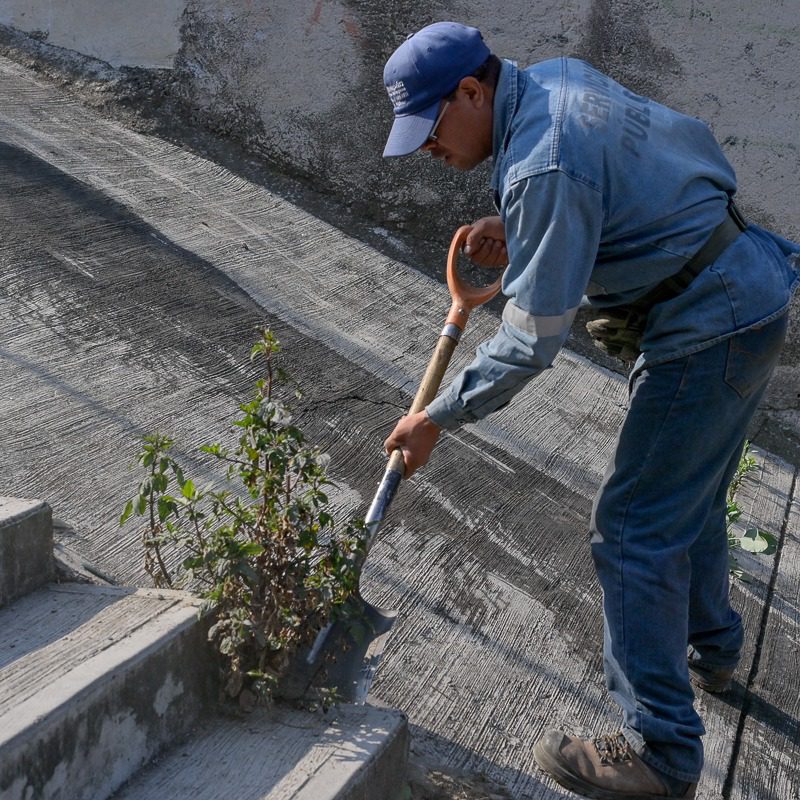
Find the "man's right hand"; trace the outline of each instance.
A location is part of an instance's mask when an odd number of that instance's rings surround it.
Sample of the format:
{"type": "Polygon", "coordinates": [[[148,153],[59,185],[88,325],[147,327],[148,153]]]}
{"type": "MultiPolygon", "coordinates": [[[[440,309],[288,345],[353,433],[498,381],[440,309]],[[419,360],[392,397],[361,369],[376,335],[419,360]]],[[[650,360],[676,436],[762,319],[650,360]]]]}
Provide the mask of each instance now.
{"type": "Polygon", "coordinates": [[[476,264],[481,267],[495,269],[504,268],[508,263],[508,257],[504,227],[501,219],[498,215],[482,218],[473,223],[470,233],[466,237],[464,248],[464,253],[476,264]]]}
{"type": "Polygon", "coordinates": [[[409,478],[420,467],[428,462],[441,430],[428,416],[424,410],[415,414],[402,417],[384,443],[387,456],[397,449],[401,449],[403,454],[405,469],[404,478],[409,478]]]}

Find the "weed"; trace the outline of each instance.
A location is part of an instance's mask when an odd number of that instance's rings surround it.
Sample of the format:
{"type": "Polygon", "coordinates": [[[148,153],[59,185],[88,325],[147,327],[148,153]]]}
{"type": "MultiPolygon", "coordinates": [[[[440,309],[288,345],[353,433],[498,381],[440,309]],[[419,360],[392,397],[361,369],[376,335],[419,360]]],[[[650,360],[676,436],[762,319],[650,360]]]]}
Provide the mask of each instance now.
{"type": "Polygon", "coordinates": [[[755,458],[750,452],[750,443],[746,442],[736,471],[728,489],[727,500],[726,525],[729,549],[729,570],[731,575],[745,582],[749,582],[751,578],[742,568],[734,552],[738,549],[763,555],[773,555],[777,549],[777,539],[773,534],[754,527],[747,528],[742,535],[737,535],[734,529],[734,524],[740,519],[742,512],[736,500],[737,494],[746,475],[757,468],[757,462],[755,458]]]}
{"type": "Polygon", "coordinates": [[[119,523],[123,524],[132,516],[144,517],[144,567],[157,587],[193,587],[204,599],[201,612],[215,614],[209,638],[223,658],[225,694],[249,706],[254,697],[267,702],[296,649],[309,642],[330,618],[346,614],[346,601],[358,591],[358,573],[365,551],[365,530],[361,521],[337,527],[327,508],[327,456],[308,445],[275,391],[285,378],[274,362],[280,344],[267,328],[251,351],[251,360],[261,358],[267,375],[256,383],[255,399],[239,406],[241,414],[233,423],[239,430],[238,444],[232,450],[213,443],[200,450],[226,467],[226,487],[237,486],[237,491],[197,485],[169,453],[174,441],[163,435],[146,436],[137,461],[147,470],[134,498],[127,502],[119,523]]]}

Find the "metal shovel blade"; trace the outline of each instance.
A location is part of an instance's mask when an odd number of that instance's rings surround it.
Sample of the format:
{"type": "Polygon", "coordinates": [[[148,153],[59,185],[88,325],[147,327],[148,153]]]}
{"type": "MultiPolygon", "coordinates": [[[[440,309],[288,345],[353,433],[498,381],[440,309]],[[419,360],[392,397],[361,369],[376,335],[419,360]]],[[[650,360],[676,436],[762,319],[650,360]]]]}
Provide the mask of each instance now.
{"type": "MultiPolygon", "coordinates": [[[[347,600],[347,605],[339,619],[329,624],[320,631],[309,651],[296,661],[288,677],[279,688],[278,695],[286,699],[299,699],[307,695],[313,686],[335,689],[341,701],[359,704],[364,704],[398,611],[375,607],[357,594],[347,600]]],[[[402,479],[403,469],[402,454],[398,453],[391,458],[365,518],[366,539],[362,560],[366,557],[402,479]]]]}
{"type": "Polygon", "coordinates": [[[318,657],[325,672],[324,686],[336,689],[337,695],[343,702],[362,704],[366,702],[368,694],[398,612],[377,607],[358,597],[354,601],[357,606],[355,619],[334,622],[321,647],[318,657]]]}
{"type": "Polygon", "coordinates": [[[275,698],[292,701],[311,699],[313,688],[335,689],[338,701],[364,705],[398,612],[377,607],[357,595],[348,600],[349,608],[346,617],[331,623],[321,630],[311,648],[301,652],[295,658],[290,669],[275,691],[275,698]]]}

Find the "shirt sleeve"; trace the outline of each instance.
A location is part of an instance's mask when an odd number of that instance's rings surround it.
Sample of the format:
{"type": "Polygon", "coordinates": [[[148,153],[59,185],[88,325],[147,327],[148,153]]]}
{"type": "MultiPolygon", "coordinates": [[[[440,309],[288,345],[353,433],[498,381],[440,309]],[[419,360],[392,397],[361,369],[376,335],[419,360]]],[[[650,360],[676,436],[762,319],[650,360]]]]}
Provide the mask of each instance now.
{"type": "Polygon", "coordinates": [[[531,379],[550,366],[566,338],[587,286],[598,250],[603,217],[602,197],[597,189],[558,170],[517,181],[510,186],[500,202],[510,261],[503,278],[503,292],[508,298],[500,328],[494,337],[480,345],[473,362],[456,377],[446,391],[427,406],[426,410],[431,419],[442,428],[453,430],[466,423],[481,419],[506,404],[531,379]]]}

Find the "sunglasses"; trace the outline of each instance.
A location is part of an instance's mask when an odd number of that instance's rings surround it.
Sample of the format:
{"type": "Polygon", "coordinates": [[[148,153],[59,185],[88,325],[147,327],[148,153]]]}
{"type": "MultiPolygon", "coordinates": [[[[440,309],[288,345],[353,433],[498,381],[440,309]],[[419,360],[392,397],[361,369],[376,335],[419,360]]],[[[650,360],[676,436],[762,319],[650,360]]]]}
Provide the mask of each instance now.
{"type": "Polygon", "coordinates": [[[436,132],[451,101],[446,101],[436,119],[429,135],[425,143],[426,144],[434,143],[438,141],[438,137],[436,136],[436,132]]]}

